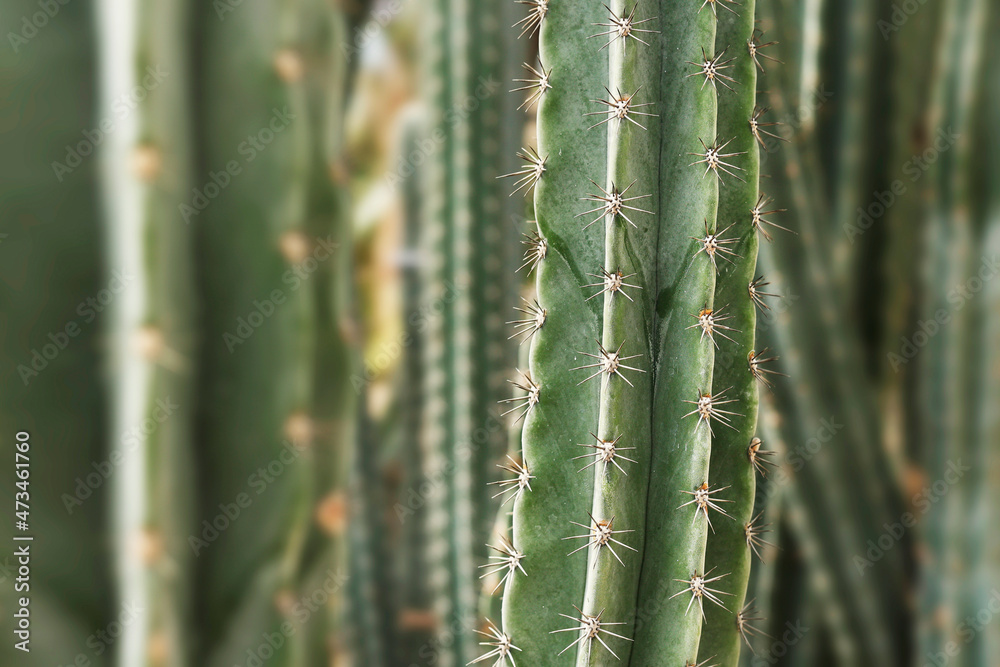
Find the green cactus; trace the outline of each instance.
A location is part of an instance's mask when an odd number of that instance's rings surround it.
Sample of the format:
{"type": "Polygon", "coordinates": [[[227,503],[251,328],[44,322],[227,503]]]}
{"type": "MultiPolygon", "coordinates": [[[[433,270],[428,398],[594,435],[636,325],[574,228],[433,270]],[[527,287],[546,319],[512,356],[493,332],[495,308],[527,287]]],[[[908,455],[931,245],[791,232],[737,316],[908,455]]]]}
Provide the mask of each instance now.
{"type": "MultiPolygon", "coordinates": [[[[111,321],[105,308],[100,313],[86,301],[106,298],[115,287],[114,299],[126,298],[135,284],[127,279],[123,289],[106,260],[102,235],[101,162],[93,153],[81,156],[91,142],[84,136],[106,117],[96,102],[100,89],[99,37],[91,31],[93,8],[87,4],[61,6],[58,18],[32,34],[22,28],[39,9],[37,3],[18,0],[3,8],[10,27],[0,57],[0,78],[11,107],[24,110],[8,117],[0,136],[0,149],[6,157],[0,169],[0,194],[5,212],[0,237],[0,326],[4,363],[0,392],[0,426],[5,434],[0,449],[4,461],[0,481],[9,510],[2,513],[0,523],[4,536],[0,598],[4,641],[0,649],[0,664],[62,665],[87,649],[88,636],[106,625],[122,611],[111,595],[117,567],[106,557],[112,535],[108,518],[112,505],[109,489],[120,469],[96,489],[85,482],[95,465],[110,464],[108,442],[122,452],[122,434],[110,423],[104,350],[111,321]],[[32,632],[29,654],[15,648],[20,592],[15,590],[18,563],[13,551],[23,545],[10,541],[14,535],[33,535],[30,589],[32,632]],[[15,530],[15,493],[22,493],[15,465],[17,452],[30,459],[28,532],[15,530]],[[15,448],[22,431],[28,434],[28,452],[15,448]],[[56,355],[56,340],[66,344],[56,355]]],[[[87,656],[95,667],[113,664],[111,653],[87,656]]]]}
{"type": "MultiPolygon", "coordinates": [[[[206,665],[242,663],[263,633],[284,633],[286,641],[270,662],[283,665],[311,664],[347,653],[343,606],[348,510],[346,480],[355,476],[355,422],[356,390],[351,385],[356,334],[350,284],[352,244],[344,190],[342,118],[348,67],[341,47],[355,18],[316,1],[287,7],[268,5],[243,6],[220,19],[210,4],[199,10],[205,77],[197,131],[203,190],[219,170],[232,170],[230,181],[191,224],[197,228],[198,282],[206,306],[202,313],[199,382],[202,399],[213,408],[199,412],[197,465],[202,479],[211,480],[198,502],[196,525],[219,514],[219,503],[232,503],[244,493],[253,499],[236,520],[197,555],[197,584],[205,601],[193,613],[202,637],[197,649],[206,665]],[[323,586],[329,601],[305,619],[295,613],[303,596],[313,595],[323,586]]],[[[349,578],[352,586],[364,581],[362,574],[349,578]]]]}
{"type": "MultiPolygon", "coordinates": [[[[539,232],[548,249],[535,277],[542,317],[533,333],[529,369],[522,384],[529,387],[520,461],[512,465],[513,545],[527,575],[512,574],[505,589],[502,624],[491,626],[485,658],[538,665],[697,664],[705,607],[741,604],[749,574],[746,528],[753,510],[753,462],[748,454],[756,423],[756,381],[764,376],[763,359],[752,357],[755,298],[751,291],[758,233],[751,212],[758,205],[755,133],[755,65],[747,44],[753,32],[753,4],[723,2],[570,4],[532,0],[522,30],[539,33],[538,148],[523,151],[527,165],[515,175],[522,190],[533,190],[539,232]],[[706,560],[706,536],[727,525],[706,560]],[[734,347],[718,365],[715,351],[729,337],[734,347]],[[714,442],[719,442],[719,464],[709,474],[714,442]]],[[[729,608],[724,624],[709,623],[711,649],[733,664],[740,648],[737,618],[729,608]]]]}
{"type": "Polygon", "coordinates": [[[421,64],[425,81],[426,139],[434,139],[424,167],[417,164],[421,186],[419,219],[420,307],[430,309],[422,339],[421,478],[411,479],[410,488],[423,488],[430,481],[430,491],[419,519],[426,532],[421,558],[427,566],[426,585],[437,633],[433,640],[438,665],[463,665],[474,658],[479,602],[478,578],[497,541],[493,526],[504,494],[491,484],[500,474],[497,467],[507,449],[507,428],[497,404],[507,394],[506,372],[513,365],[519,340],[504,328],[521,278],[514,274],[516,251],[510,240],[516,228],[506,221],[512,205],[504,195],[506,184],[496,181],[503,163],[502,140],[521,130],[515,103],[502,99],[501,80],[518,50],[509,46],[500,17],[508,13],[500,4],[434,0],[427,3],[422,32],[421,64]]]}
{"type": "Polygon", "coordinates": [[[769,238],[768,226],[776,225],[768,199],[758,192],[759,168],[758,148],[771,133],[761,118],[763,110],[756,107],[757,71],[761,58],[755,58],[750,46],[756,43],[753,0],[743,0],[738,13],[725,12],[720,16],[715,48],[721,53],[730,44],[737,46],[729,74],[741,83],[735,94],[719,96],[718,136],[732,137],[731,151],[745,153],[745,183],[736,182],[720,190],[718,224],[734,230],[727,250],[733,254],[723,258],[714,292],[720,330],[716,334],[717,348],[712,387],[730,388],[730,395],[739,399],[742,415],[732,417],[733,429],[719,429],[712,441],[709,480],[710,488],[726,488],[727,510],[733,521],[719,521],[708,537],[706,567],[730,573],[716,588],[728,594],[722,606],[710,605],[706,610],[706,626],[712,630],[704,633],[699,650],[699,661],[709,660],[724,665],[735,665],[740,654],[741,632],[751,611],[744,609],[744,598],[749,578],[752,553],[763,545],[763,523],[753,521],[757,470],[766,471],[769,452],[754,441],[757,418],[757,382],[769,385],[774,371],[765,362],[769,355],[763,350],[755,350],[756,303],[743,297],[755,276],[759,237],[769,238]]]}
{"type": "Polygon", "coordinates": [[[109,254],[110,264],[136,276],[135,293],[115,304],[112,312],[113,430],[124,433],[136,424],[158,424],[124,460],[120,476],[113,481],[120,600],[146,609],[148,613],[124,629],[118,656],[123,664],[180,666],[188,663],[194,650],[190,619],[194,555],[188,537],[198,532],[193,494],[182,493],[193,467],[194,367],[195,321],[191,227],[181,219],[178,212],[190,196],[194,158],[188,81],[189,59],[181,44],[190,12],[188,3],[138,3],[135,24],[133,69],[116,70],[113,39],[104,43],[111,48],[105,59],[108,97],[102,108],[112,114],[117,92],[141,84],[149,90],[137,109],[135,134],[124,132],[113,140],[105,187],[109,238],[116,240],[109,254]],[[120,202],[136,201],[134,208],[120,202]]]}

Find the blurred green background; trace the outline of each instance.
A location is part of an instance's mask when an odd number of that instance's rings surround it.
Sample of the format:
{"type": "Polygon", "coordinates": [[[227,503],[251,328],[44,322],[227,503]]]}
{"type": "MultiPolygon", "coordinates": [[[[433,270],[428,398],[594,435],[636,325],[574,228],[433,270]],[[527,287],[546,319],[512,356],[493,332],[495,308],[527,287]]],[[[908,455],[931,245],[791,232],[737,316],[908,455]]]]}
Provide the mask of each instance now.
{"type": "MultiPolygon", "coordinates": [[[[516,151],[534,140],[534,106],[518,88],[537,45],[513,27],[528,11],[513,0],[3,0],[0,54],[0,538],[0,665],[447,667],[466,655],[484,618],[500,614],[496,575],[481,577],[492,535],[510,529],[493,488],[506,452],[518,452],[518,414],[505,414],[523,347],[507,324],[531,292],[531,207],[497,176],[517,170],[516,151]],[[30,535],[30,654],[16,650],[19,609],[17,536],[30,535]],[[17,452],[31,461],[18,477],[17,452]]],[[[783,377],[761,395],[760,434],[776,465],[760,482],[757,503],[772,531],[750,580],[761,629],[742,656],[745,665],[1000,665],[1000,282],[1000,7],[989,0],[759,0],[756,13],[769,46],[758,97],[773,131],[761,153],[764,189],[782,212],[757,265],[777,297],[758,321],[758,337],[779,354],[783,377]]]]}

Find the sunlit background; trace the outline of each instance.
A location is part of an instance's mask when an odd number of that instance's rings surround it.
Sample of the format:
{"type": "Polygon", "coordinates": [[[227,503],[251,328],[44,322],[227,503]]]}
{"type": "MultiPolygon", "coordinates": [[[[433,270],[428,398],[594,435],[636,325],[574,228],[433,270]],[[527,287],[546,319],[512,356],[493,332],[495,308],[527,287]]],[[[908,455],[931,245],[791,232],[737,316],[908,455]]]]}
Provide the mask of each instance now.
{"type": "MultiPolygon", "coordinates": [[[[530,199],[511,194],[518,150],[533,145],[535,108],[522,63],[534,64],[538,38],[515,27],[528,8],[511,0],[5,0],[0,8],[0,470],[0,665],[50,666],[433,667],[463,663],[485,618],[501,614],[496,575],[481,578],[492,534],[509,529],[494,486],[506,453],[519,451],[519,413],[504,414],[527,349],[508,324],[535,287],[524,243],[534,231],[530,199]],[[30,614],[30,654],[17,649],[18,633],[30,614]],[[30,544],[30,564],[23,569],[14,550],[30,544]]],[[[1000,13],[991,0],[757,0],[757,14],[768,48],[757,96],[774,137],[764,137],[762,187],[781,210],[757,265],[776,297],[758,319],[758,338],[780,357],[774,389],[761,391],[760,434],[776,466],[758,482],[757,508],[771,528],[749,585],[760,621],[741,657],[744,665],[1000,665],[1000,287],[1000,13]]]]}

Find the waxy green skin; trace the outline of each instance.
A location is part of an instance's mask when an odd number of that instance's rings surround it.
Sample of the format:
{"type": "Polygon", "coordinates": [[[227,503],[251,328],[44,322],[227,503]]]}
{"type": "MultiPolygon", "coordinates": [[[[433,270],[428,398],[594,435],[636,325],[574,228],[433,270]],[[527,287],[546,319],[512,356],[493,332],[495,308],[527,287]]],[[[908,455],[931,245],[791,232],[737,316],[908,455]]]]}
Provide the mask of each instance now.
{"type": "MultiPolygon", "coordinates": [[[[696,68],[685,61],[702,62],[703,52],[713,58],[717,22],[710,9],[699,11],[694,5],[682,9],[666,0],[659,7],[662,50],[660,105],[661,129],[657,292],[654,347],[656,376],[651,415],[653,422],[653,453],[648,475],[651,480],[647,502],[646,542],[631,666],[648,667],[664,664],[683,664],[696,659],[702,619],[696,601],[688,611],[687,585],[675,580],[690,580],[694,574],[703,575],[707,523],[693,504],[680,507],[692,499],[690,493],[708,480],[710,428],[695,415],[685,417],[701,393],[712,393],[713,345],[696,329],[687,329],[700,309],[713,306],[716,270],[695,239],[705,237],[705,220],[714,231],[719,187],[717,178],[702,165],[690,165],[703,150],[700,140],[711,146],[716,134],[716,94],[710,83],[704,86],[702,76],[687,78],[696,68]]],[[[716,422],[713,429],[726,428],[716,422]]]]}
{"type": "Polygon", "coordinates": [[[604,127],[586,130],[596,121],[582,115],[595,109],[590,100],[602,95],[607,79],[606,55],[588,38],[594,31],[592,23],[603,22],[606,11],[599,3],[551,3],[539,37],[540,63],[551,72],[551,88],[542,96],[538,110],[538,153],[546,159],[546,171],[535,187],[534,200],[538,229],[548,242],[548,255],[536,268],[537,298],[548,314],[545,324],[532,338],[529,371],[541,389],[539,402],[524,423],[521,456],[534,477],[532,488],[514,502],[513,539],[516,550],[524,554],[523,564],[528,576],[517,574],[504,590],[502,629],[519,649],[514,656],[518,664],[569,667],[576,662],[573,650],[556,657],[572,640],[571,633],[549,634],[571,625],[560,613],[572,616],[583,601],[587,559],[582,553],[566,556],[584,541],[562,539],[586,532],[569,522],[587,523],[592,501],[593,475],[579,472],[583,464],[573,458],[586,451],[577,444],[590,442],[598,424],[598,382],[578,383],[587,376],[570,369],[590,362],[579,351],[595,352],[601,332],[602,303],[599,299],[585,300],[595,290],[582,288],[603,263],[603,230],[600,223],[582,231],[585,222],[575,216],[594,207],[581,200],[595,190],[587,179],[602,180],[606,172],[607,139],[604,127]]]}
{"type": "MultiPolygon", "coordinates": [[[[690,501],[696,489],[707,481],[711,443],[710,426],[689,413],[700,394],[712,392],[714,346],[691,326],[700,310],[713,307],[716,270],[698,240],[715,227],[719,184],[715,173],[694,162],[716,139],[716,92],[687,61],[700,62],[714,54],[716,19],[710,8],[684,7],[665,1],[638,7],[634,21],[657,17],[639,27],[655,30],[623,43],[608,36],[588,40],[611,17],[599,3],[551,3],[541,28],[540,55],[554,86],[542,96],[538,120],[539,148],[547,168],[534,194],[539,228],[549,244],[549,256],[538,266],[538,297],[549,316],[531,344],[531,374],[541,388],[541,399],[525,424],[522,453],[534,480],[515,505],[513,536],[529,576],[515,576],[505,592],[502,628],[517,648],[513,659],[531,665],[685,664],[697,658],[702,614],[682,581],[703,573],[707,522],[690,501]],[[649,212],[625,210],[635,227],[620,218],[600,220],[600,211],[576,217],[602,203],[578,200],[598,193],[591,179],[607,191],[632,185],[626,196],[652,195],[626,204],[649,212]],[[567,554],[588,541],[560,539],[589,532],[568,522],[590,525],[589,511],[597,520],[614,518],[615,538],[637,551],[611,543],[623,564],[605,548],[590,547],[567,558],[567,554]],[[606,108],[589,100],[607,99],[606,86],[614,96],[635,94],[632,111],[657,114],[631,117],[647,129],[616,120],[590,127],[607,116],[582,116],[606,108]],[[579,472],[594,456],[575,461],[593,441],[590,430],[606,441],[621,436],[619,454],[636,462],[618,461],[627,473],[601,463],[579,472]],[[574,606],[608,624],[599,635],[618,658],[594,640],[557,655],[579,637],[578,632],[548,633],[576,626],[574,606]],[[609,351],[637,357],[621,363],[640,369],[600,375],[578,386],[598,368],[569,370],[598,361],[581,353],[597,354],[597,339],[609,351]],[[594,296],[601,287],[587,287],[602,268],[631,276],[630,302],[620,293],[594,296]]],[[[616,17],[631,12],[632,3],[616,2],[609,7],[616,17]]]]}
{"type": "MultiPolygon", "coordinates": [[[[604,292],[604,300],[602,344],[607,351],[621,350],[621,356],[639,356],[621,363],[643,371],[622,370],[623,377],[599,375],[588,382],[601,382],[598,436],[602,441],[618,441],[617,466],[598,462],[583,472],[594,477],[592,516],[597,519],[614,519],[612,529],[634,531],[614,536],[632,549],[610,544],[622,563],[606,548],[589,548],[586,590],[582,610],[589,616],[601,615],[602,622],[624,624],[607,627],[612,632],[630,638],[637,601],[637,589],[641,570],[651,439],[649,412],[653,378],[650,369],[654,290],[649,289],[656,275],[656,170],[646,166],[656,161],[659,144],[659,118],[638,113],[656,113],[658,89],[659,35],[638,33],[648,44],[602,35],[610,44],[603,52],[608,59],[609,87],[613,94],[632,95],[635,106],[635,123],[613,119],[605,123],[608,137],[607,177],[602,187],[607,192],[627,190],[625,197],[651,196],[627,204],[644,211],[624,210],[625,216],[606,216],[597,222],[605,227],[604,269],[631,277],[623,280],[640,288],[623,287],[623,293],[604,292]]],[[[628,660],[633,642],[609,636],[603,638],[615,655],[596,642],[580,642],[577,666],[605,665],[628,660]]],[[[631,10],[631,3],[622,1],[609,4],[616,17],[631,10]]],[[[645,7],[638,7],[634,21],[642,21],[655,16],[645,7]]],[[[638,26],[655,29],[655,20],[638,26]]],[[[563,634],[571,641],[576,638],[571,632],[563,634]]],[[[598,369],[587,369],[585,378],[598,369]]],[[[594,124],[603,116],[592,116],[594,124]]],[[[589,273],[601,274],[597,267],[589,273]]],[[[576,521],[587,524],[588,517],[576,521]]],[[[597,219],[593,213],[586,222],[597,219]]]]}
{"type": "Polygon", "coordinates": [[[734,13],[721,11],[716,39],[717,52],[727,51],[725,59],[736,57],[727,72],[737,83],[731,84],[735,91],[720,88],[717,128],[720,139],[731,142],[728,151],[745,153],[740,160],[743,182],[731,178],[719,191],[718,230],[730,227],[724,237],[739,239],[730,249],[737,255],[720,261],[715,291],[715,307],[729,317],[722,323],[737,331],[723,331],[729,338],[716,334],[717,348],[712,386],[718,389],[730,388],[727,394],[738,401],[740,415],[732,418],[733,429],[717,428],[712,443],[709,482],[712,489],[725,489],[719,496],[729,501],[724,506],[732,519],[720,518],[708,536],[705,568],[729,575],[716,583],[715,588],[730,595],[721,596],[725,606],[707,605],[705,625],[699,649],[699,662],[710,658],[721,665],[735,665],[739,657],[742,639],[737,624],[737,615],[743,608],[750,573],[752,552],[746,541],[746,525],[753,519],[756,478],[747,450],[757,427],[758,381],[749,370],[748,355],[754,350],[756,307],[748,293],[747,286],[755,277],[760,233],[753,227],[751,211],[758,201],[759,148],[750,126],[756,103],[757,69],[746,44],[754,32],[755,0],[744,0],[734,13]]]}

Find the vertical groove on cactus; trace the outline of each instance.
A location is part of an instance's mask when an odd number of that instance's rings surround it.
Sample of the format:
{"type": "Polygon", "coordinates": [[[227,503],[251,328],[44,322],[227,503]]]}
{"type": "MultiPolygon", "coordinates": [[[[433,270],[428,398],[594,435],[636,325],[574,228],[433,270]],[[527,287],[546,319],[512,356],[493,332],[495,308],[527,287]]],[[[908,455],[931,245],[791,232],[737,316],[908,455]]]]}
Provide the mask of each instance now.
{"type": "MultiPolygon", "coordinates": [[[[700,70],[688,63],[715,59],[716,7],[698,9],[695,2],[682,8],[660,1],[658,28],[661,32],[659,113],[660,125],[657,263],[656,279],[651,288],[655,309],[651,367],[656,370],[650,415],[652,420],[652,451],[643,561],[631,664],[647,667],[664,663],[679,664],[696,663],[703,607],[715,603],[699,589],[707,579],[726,576],[729,572],[705,570],[705,541],[708,530],[706,495],[702,503],[688,504],[707,482],[711,432],[730,428],[720,410],[742,414],[742,406],[722,405],[718,397],[728,388],[712,386],[714,345],[697,330],[687,330],[692,315],[714,307],[715,265],[695,239],[715,230],[720,180],[735,181],[721,172],[725,160],[740,169],[734,157],[722,158],[714,148],[732,137],[716,137],[716,88],[689,74],[700,70]]],[[[706,586],[716,590],[719,579],[706,586]]]]}
{"type": "MultiPolygon", "coordinates": [[[[756,104],[757,70],[749,47],[755,31],[755,0],[744,0],[734,11],[720,15],[716,39],[716,52],[728,51],[734,56],[729,70],[736,83],[734,91],[720,90],[717,128],[720,137],[731,140],[731,151],[744,153],[742,182],[735,181],[720,189],[718,215],[719,225],[733,228],[730,261],[720,263],[714,298],[716,312],[725,311],[731,331],[717,340],[712,387],[729,388],[729,394],[737,399],[741,414],[732,417],[733,429],[718,429],[712,442],[709,483],[712,488],[726,488],[725,497],[732,502],[727,509],[733,520],[718,522],[708,536],[705,567],[730,574],[716,586],[726,593],[723,606],[708,605],[698,658],[733,666],[738,660],[742,636],[738,615],[745,606],[745,595],[757,534],[747,535],[754,517],[755,467],[749,451],[757,425],[758,378],[755,351],[756,308],[745,287],[755,276],[758,244],[763,232],[759,207],[762,201],[758,192],[760,123],[756,104]]],[[[758,448],[753,456],[766,457],[766,452],[758,448]]],[[[767,377],[760,371],[764,384],[767,377]]]]}

